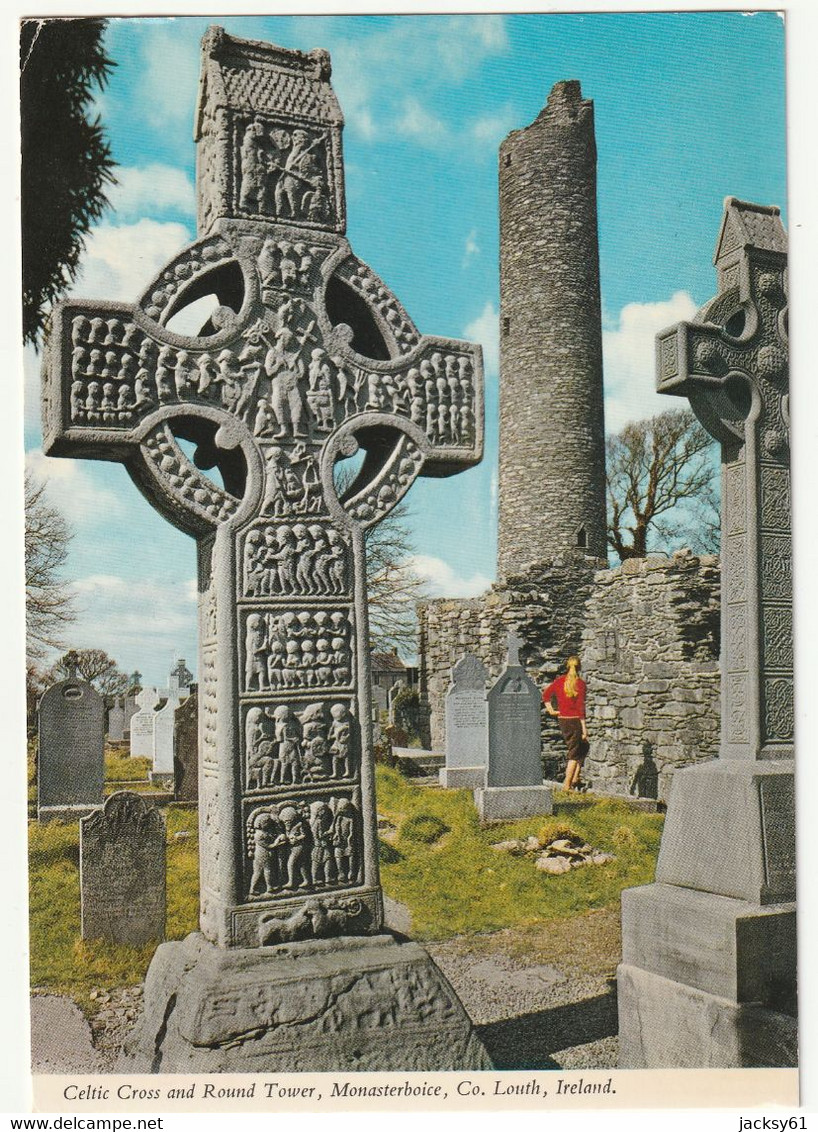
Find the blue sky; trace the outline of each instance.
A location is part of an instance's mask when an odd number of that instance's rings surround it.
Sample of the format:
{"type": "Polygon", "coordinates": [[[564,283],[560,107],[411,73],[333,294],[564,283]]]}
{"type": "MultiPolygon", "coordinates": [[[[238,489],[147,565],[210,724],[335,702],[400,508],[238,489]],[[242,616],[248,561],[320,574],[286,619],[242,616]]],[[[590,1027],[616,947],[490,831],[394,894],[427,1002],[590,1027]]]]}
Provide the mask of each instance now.
{"type": "MultiPolygon", "coordinates": [[[[576,77],[595,104],[605,353],[606,420],[610,430],[670,406],[653,392],[653,336],[659,328],[691,315],[714,292],[712,254],[725,195],[785,206],[784,28],[776,13],[691,13],[233,18],[112,20],[107,49],[118,65],[98,104],[120,167],[111,209],[91,237],[75,293],[91,298],[133,299],[161,265],[195,235],[193,111],[197,90],[200,36],[209,23],[221,23],[231,33],[303,49],[324,46],[332,53],[334,85],[344,110],[348,235],[354,249],[395,291],[422,332],[476,339],[485,347],[487,385],[487,457],[480,467],[446,481],[420,481],[410,493],[418,565],[434,593],[473,595],[493,581],[496,537],[498,239],[496,153],[503,136],[535,118],[555,81],[576,77]]],[[[127,669],[139,668],[149,682],[164,683],[176,654],[196,667],[194,543],[155,515],[120,466],[43,458],[38,416],[39,360],[27,351],[25,442],[32,468],[49,477],[49,492],[76,528],[68,567],[82,612],[70,636],[75,647],[103,647],[127,669]]]]}

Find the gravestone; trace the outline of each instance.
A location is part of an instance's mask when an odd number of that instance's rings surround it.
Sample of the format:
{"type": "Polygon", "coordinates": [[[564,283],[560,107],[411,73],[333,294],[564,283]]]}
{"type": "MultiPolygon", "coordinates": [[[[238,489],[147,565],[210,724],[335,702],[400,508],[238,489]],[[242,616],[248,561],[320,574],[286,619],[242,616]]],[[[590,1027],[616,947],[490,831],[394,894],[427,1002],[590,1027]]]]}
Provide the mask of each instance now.
{"type": "Polygon", "coordinates": [[[507,662],[502,672],[488,693],[488,757],[485,787],[477,787],[473,793],[481,821],[506,820],[553,812],[553,796],[551,788],[543,785],[541,746],[540,692],[519,661],[520,638],[514,632],[509,636],[507,662]]]}
{"type": "Polygon", "coordinates": [[[176,709],[174,729],[174,793],[177,801],[198,802],[198,695],[193,693],[176,709]]]}
{"type": "Polygon", "coordinates": [[[164,939],[166,907],[166,856],[165,823],[160,813],[141,796],[129,791],[121,791],[106,798],[105,805],[80,821],[81,934],[83,939],[101,939],[113,943],[140,946],[151,941],[164,939]]]}
{"type": "Polygon", "coordinates": [[[139,705],[137,702],[137,695],[131,692],[125,697],[124,706],[123,734],[125,738],[129,739],[132,719],[139,709],[139,705]]]}
{"type": "Polygon", "coordinates": [[[77,678],[76,665],[69,654],[69,678],[54,685],[42,695],[38,713],[38,759],[37,763],[38,819],[43,822],[51,819],[76,820],[102,802],[104,779],[104,700],[89,683],[77,678]]]}
{"type": "Polygon", "coordinates": [[[387,690],[386,696],[387,702],[388,718],[390,725],[395,725],[397,722],[395,715],[395,700],[400,693],[407,690],[408,686],[405,680],[399,680],[387,690]]]}
{"type": "Polygon", "coordinates": [[[703,426],[720,442],[722,459],[722,727],[719,759],[674,773],[654,885],[623,891],[623,960],[618,970],[621,1064],[626,1067],[751,1067],[795,1065],[797,1056],[796,991],[793,666],[787,316],[787,241],[778,210],[728,198],[715,254],[719,293],[694,318],[657,336],[658,390],[687,397],[703,426]]]}
{"type": "Polygon", "coordinates": [[[156,708],[160,701],[159,691],[151,686],[143,689],[136,696],[138,711],[131,717],[130,726],[130,750],[131,756],[153,757],[153,737],[156,708]]]}
{"type": "Polygon", "coordinates": [[[113,742],[120,742],[124,739],[125,711],[124,703],[122,697],[116,697],[114,703],[109,710],[108,715],[108,728],[107,732],[109,740],[113,742]]]}
{"type": "Polygon", "coordinates": [[[189,685],[192,680],[192,675],[186,667],[184,660],[179,660],[169,675],[167,696],[165,702],[155,713],[153,723],[153,736],[152,749],[153,767],[150,775],[151,780],[170,784],[175,772],[174,741],[176,712],[182,702],[189,694],[189,685]]]}
{"type": "Polygon", "coordinates": [[[459,788],[472,789],[485,786],[488,760],[488,707],[486,695],[487,670],[475,655],[467,654],[451,669],[451,682],[445,701],[446,764],[439,772],[440,783],[445,788],[459,788]]]}
{"type": "Polygon", "coordinates": [[[196,126],[199,239],[159,273],[136,304],[69,301],[55,308],[44,382],[44,447],[50,455],[120,459],[153,506],[197,541],[199,602],[200,794],[200,934],[158,948],[147,978],[144,1016],[133,1044],[133,1066],[164,1071],[322,1068],[435,1069],[489,1066],[464,1009],[424,950],[383,934],[372,748],[364,534],[397,504],[420,474],[448,475],[477,463],[482,455],[482,361],[479,346],[420,334],[393,295],[346,242],[340,108],[330,85],[330,57],[236,39],[215,27],[206,34],[196,126]],[[196,335],[182,335],[168,326],[176,313],[209,293],[220,303],[196,335]],[[361,449],[367,454],[355,481],[339,498],[332,468],[361,449]],[[192,462],[178,441],[196,445],[192,462]],[[221,484],[203,473],[216,467],[221,484]]]}

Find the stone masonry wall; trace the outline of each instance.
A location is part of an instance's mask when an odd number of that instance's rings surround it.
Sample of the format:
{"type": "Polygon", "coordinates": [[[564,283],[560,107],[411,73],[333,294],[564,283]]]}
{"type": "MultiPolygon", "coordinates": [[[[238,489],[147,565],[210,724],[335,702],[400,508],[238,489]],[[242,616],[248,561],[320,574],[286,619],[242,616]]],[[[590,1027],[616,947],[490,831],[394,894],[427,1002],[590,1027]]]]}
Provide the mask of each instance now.
{"type": "MultiPolygon", "coordinates": [[[[429,699],[433,749],[445,750],[445,700],[452,666],[468,651],[479,657],[495,678],[503,667],[507,634],[514,628],[522,638],[521,659],[533,679],[542,686],[553,678],[571,652],[580,653],[588,686],[588,720],[591,749],[584,776],[596,792],[628,794],[647,745],[658,774],[658,798],[666,800],[670,776],[676,767],[718,756],[720,714],[719,646],[720,575],[718,558],[679,551],[670,558],[658,555],[629,561],[615,569],[600,569],[601,562],[572,552],[541,562],[474,599],[437,599],[420,607],[420,689],[429,699]]],[[[543,753],[547,775],[564,766],[564,745],[556,722],[543,712],[543,753]]]]}
{"type": "Polygon", "coordinates": [[[605,449],[594,123],[593,102],[583,98],[578,80],[556,83],[535,122],[509,134],[500,147],[499,168],[501,325],[500,330],[500,417],[498,579],[571,548],[582,548],[587,555],[606,558],[605,449]]]}
{"type": "MultiPolygon", "coordinates": [[[[572,551],[535,564],[523,574],[512,574],[504,584],[496,584],[477,599],[438,599],[419,606],[420,648],[420,691],[429,697],[433,750],[445,750],[445,696],[449,687],[451,667],[469,651],[485,664],[493,678],[499,675],[505,660],[508,634],[515,629],[524,642],[519,655],[530,676],[540,685],[550,681],[561,669],[566,656],[578,651],[581,643],[584,609],[603,561],[572,551]]],[[[561,755],[564,746],[556,723],[543,713],[543,740],[545,757],[561,755]]]]}
{"type": "Polygon", "coordinates": [[[628,793],[647,744],[659,775],[659,799],[667,800],[670,776],[675,768],[718,757],[720,720],[719,647],[720,573],[717,557],[697,557],[683,550],[671,557],[659,556],[628,560],[618,568],[598,572],[587,608],[582,644],[583,672],[588,684],[588,723],[591,748],[584,775],[597,791],[628,793]]]}

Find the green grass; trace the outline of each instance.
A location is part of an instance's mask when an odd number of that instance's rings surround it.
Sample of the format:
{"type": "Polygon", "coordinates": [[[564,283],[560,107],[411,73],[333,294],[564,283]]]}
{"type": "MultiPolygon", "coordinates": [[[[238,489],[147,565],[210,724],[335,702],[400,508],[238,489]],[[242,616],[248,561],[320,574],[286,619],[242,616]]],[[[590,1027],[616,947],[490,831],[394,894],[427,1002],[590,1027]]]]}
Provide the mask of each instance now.
{"type": "MultiPolygon", "coordinates": [[[[380,841],[381,877],[386,894],[410,907],[413,937],[432,940],[458,935],[473,936],[506,928],[537,932],[565,929],[570,934],[570,919],[617,906],[622,889],[652,881],[662,828],[663,816],[629,810],[625,804],[610,798],[556,794],[556,815],[480,828],[470,791],[442,791],[416,785],[391,768],[376,767],[378,811],[395,826],[380,841]],[[491,848],[492,842],[535,835],[544,840],[571,831],[601,850],[615,853],[616,860],[604,866],[587,865],[559,877],[538,872],[531,857],[514,856],[491,848]]],[[[90,989],[134,985],[143,979],[156,945],[135,948],[80,939],[78,823],[55,823],[30,825],[31,982],[34,986],[69,995],[90,1012],[90,989]]],[[[198,926],[198,832],[196,809],[172,804],[162,808],[168,822],[167,939],[181,939],[198,926]],[[185,840],[174,839],[181,830],[190,834],[185,840]]]]}
{"type": "MultiPolygon", "coordinates": [[[[51,822],[42,826],[32,822],[29,827],[31,984],[57,993],[69,994],[87,1011],[90,1007],[89,992],[95,987],[108,989],[136,984],[142,981],[155,949],[155,943],[137,947],[80,939],[79,823],[51,822]]],[[[198,919],[198,850],[197,817],[195,809],[172,806],[166,809],[168,880],[167,939],[180,939],[196,928],[198,919]],[[173,835],[183,829],[190,833],[188,840],[176,841],[173,835]]]]}
{"type": "Polygon", "coordinates": [[[105,782],[130,782],[146,780],[152,767],[152,761],[150,757],[137,756],[133,757],[126,757],[121,752],[106,746],[105,757],[105,782]]]}
{"type": "Polygon", "coordinates": [[[541,921],[560,919],[617,904],[623,888],[652,882],[663,822],[661,815],[632,811],[617,799],[579,799],[557,792],[555,817],[526,819],[481,830],[470,792],[434,790],[413,785],[390,767],[376,767],[378,811],[392,821],[397,830],[381,848],[381,876],[385,893],[410,907],[413,938],[430,939],[528,926],[541,921]],[[561,876],[550,876],[535,869],[532,858],[515,856],[490,848],[494,842],[531,835],[557,836],[561,830],[571,830],[602,851],[614,852],[617,860],[601,867],[588,865],[561,876]],[[416,837],[416,828],[431,828],[436,821],[449,829],[430,843],[416,837]]]}

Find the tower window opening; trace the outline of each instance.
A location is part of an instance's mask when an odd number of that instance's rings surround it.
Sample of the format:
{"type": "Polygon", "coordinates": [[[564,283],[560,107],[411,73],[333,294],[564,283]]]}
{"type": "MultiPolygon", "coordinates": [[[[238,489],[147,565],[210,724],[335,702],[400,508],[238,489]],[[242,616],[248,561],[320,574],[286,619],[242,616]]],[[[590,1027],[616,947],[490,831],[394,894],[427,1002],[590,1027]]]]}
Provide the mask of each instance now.
{"type": "Polygon", "coordinates": [[[580,549],[587,549],[587,534],[586,529],[583,524],[578,530],[576,536],[576,546],[580,549]]]}
{"type": "Polygon", "coordinates": [[[510,334],[511,320],[509,316],[504,316],[502,320],[502,330],[503,336],[507,336],[510,334]]]}
{"type": "Polygon", "coordinates": [[[509,167],[511,164],[511,155],[507,153],[504,155],[503,162],[505,167],[509,167]]]}

